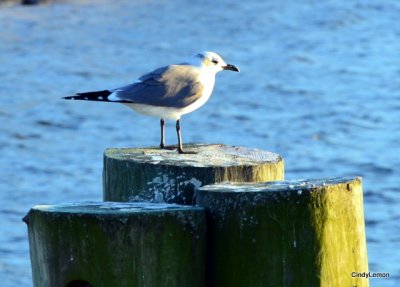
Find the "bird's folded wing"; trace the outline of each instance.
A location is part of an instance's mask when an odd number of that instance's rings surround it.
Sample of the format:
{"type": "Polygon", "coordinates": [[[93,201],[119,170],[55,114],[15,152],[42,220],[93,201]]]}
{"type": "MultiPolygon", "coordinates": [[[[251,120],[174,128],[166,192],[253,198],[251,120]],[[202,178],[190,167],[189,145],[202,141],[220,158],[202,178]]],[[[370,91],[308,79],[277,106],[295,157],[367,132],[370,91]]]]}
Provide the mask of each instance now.
{"type": "Polygon", "coordinates": [[[116,97],[122,101],[157,106],[179,108],[183,108],[197,101],[203,94],[204,87],[198,77],[199,73],[198,69],[189,65],[172,65],[160,68],[159,68],[141,77],[139,81],[112,91],[115,97],[116,97]]]}

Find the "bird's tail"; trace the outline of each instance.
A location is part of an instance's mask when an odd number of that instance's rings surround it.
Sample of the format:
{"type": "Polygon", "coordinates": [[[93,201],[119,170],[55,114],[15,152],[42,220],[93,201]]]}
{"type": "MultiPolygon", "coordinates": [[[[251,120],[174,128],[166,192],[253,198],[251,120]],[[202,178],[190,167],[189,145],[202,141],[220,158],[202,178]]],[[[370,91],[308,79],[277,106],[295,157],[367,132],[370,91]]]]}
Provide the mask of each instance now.
{"type": "Polygon", "coordinates": [[[108,96],[113,92],[111,92],[107,90],[102,90],[104,91],[87,92],[83,93],[77,93],[77,94],[73,96],[63,97],[63,99],[74,100],[79,100],[98,101],[109,101],[108,98],[108,96]]]}

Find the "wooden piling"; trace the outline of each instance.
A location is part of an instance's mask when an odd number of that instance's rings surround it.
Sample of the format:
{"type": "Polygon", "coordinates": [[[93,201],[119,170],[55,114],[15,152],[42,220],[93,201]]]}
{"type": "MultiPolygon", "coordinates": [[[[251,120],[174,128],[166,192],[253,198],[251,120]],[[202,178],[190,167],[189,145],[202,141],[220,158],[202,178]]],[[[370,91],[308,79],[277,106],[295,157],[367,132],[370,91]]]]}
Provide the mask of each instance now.
{"type": "Polygon", "coordinates": [[[167,286],[204,286],[205,222],[204,210],[200,207],[143,203],[106,203],[91,203],[36,206],[32,208],[24,219],[28,225],[30,249],[32,266],[34,287],[59,287],[86,286],[105,287],[116,286],[120,287],[167,286]]]}
{"type": "Polygon", "coordinates": [[[157,147],[121,149],[107,149],[104,154],[103,185],[103,196],[105,201],[116,201],[120,202],[145,200],[146,201],[162,202],[184,204],[193,204],[193,196],[196,189],[204,185],[226,181],[239,182],[258,182],[284,179],[284,164],[282,159],[279,155],[265,151],[241,147],[228,146],[219,144],[203,145],[185,145],[185,151],[195,152],[197,154],[179,154],[173,150],[164,150],[157,147]]]}
{"type": "Polygon", "coordinates": [[[364,287],[370,285],[367,278],[352,278],[352,272],[368,272],[361,177],[318,180],[304,180],[263,183],[231,183],[211,185],[200,188],[196,195],[197,204],[206,208],[208,216],[207,224],[208,232],[207,279],[206,286],[230,287],[241,286],[317,287],[315,286],[332,287],[344,286],[353,287],[364,287]]]}

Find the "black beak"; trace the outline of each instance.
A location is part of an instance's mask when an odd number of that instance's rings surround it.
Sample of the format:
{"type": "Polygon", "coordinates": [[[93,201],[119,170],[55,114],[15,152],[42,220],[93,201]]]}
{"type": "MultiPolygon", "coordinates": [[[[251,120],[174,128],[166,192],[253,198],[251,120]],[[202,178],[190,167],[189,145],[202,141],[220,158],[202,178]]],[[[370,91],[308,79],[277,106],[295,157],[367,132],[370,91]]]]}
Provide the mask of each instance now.
{"type": "Polygon", "coordinates": [[[222,68],[225,70],[228,70],[238,72],[240,71],[239,68],[236,67],[236,66],[229,64],[228,64],[222,68]]]}

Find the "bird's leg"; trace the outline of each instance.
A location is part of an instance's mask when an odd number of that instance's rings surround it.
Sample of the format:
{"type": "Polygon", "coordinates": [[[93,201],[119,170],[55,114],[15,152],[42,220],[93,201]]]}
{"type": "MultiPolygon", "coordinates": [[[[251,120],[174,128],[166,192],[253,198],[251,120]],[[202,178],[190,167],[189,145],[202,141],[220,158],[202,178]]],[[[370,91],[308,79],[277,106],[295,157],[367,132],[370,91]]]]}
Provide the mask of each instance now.
{"type": "Polygon", "coordinates": [[[165,122],[163,118],[161,118],[160,121],[161,133],[161,137],[160,148],[163,149],[165,148],[165,132],[164,130],[165,122]]]}
{"type": "Polygon", "coordinates": [[[165,121],[162,117],[160,120],[161,134],[161,138],[160,147],[161,149],[174,150],[177,148],[173,146],[166,146],[165,143],[165,121]]]}
{"type": "Polygon", "coordinates": [[[180,121],[179,118],[176,122],[176,128],[178,140],[178,152],[181,154],[196,154],[196,152],[187,152],[183,151],[182,141],[181,136],[180,121]]]}
{"type": "Polygon", "coordinates": [[[176,122],[176,128],[178,140],[178,152],[180,153],[184,153],[183,151],[182,144],[181,133],[180,126],[180,122],[179,118],[176,122]]]}

